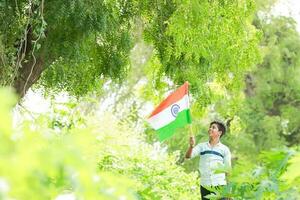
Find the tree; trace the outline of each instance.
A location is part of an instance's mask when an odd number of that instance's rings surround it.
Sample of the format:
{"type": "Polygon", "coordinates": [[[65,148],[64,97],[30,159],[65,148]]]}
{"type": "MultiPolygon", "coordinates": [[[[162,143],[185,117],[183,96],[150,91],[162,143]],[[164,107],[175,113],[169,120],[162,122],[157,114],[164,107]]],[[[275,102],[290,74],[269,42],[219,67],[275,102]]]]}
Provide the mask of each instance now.
{"type": "Polygon", "coordinates": [[[216,82],[222,86],[227,92],[239,92],[243,85],[244,74],[251,69],[260,59],[258,48],[259,34],[251,24],[253,15],[255,11],[255,1],[190,1],[182,0],[176,1],[176,5],[170,4],[166,4],[162,2],[153,4],[154,12],[149,20],[150,26],[146,27],[145,34],[146,40],[154,44],[155,52],[156,56],[152,59],[158,59],[160,63],[153,71],[155,78],[156,85],[159,87],[162,81],[162,77],[166,76],[175,83],[175,86],[182,84],[186,80],[191,83],[191,91],[200,107],[204,107],[216,100],[215,97],[224,98],[224,96],[218,94],[210,87],[210,83],[216,82]]]}
{"type": "Polygon", "coordinates": [[[268,149],[272,147],[276,147],[285,143],[289,146],[299,144],[300,140],[300,119],[298,114],[300,109],[300,88],[300,82],[299,78],[300,68],[300,39],[299,34],[296,30],[295,22],[293,19],[285,17],[278,17],[276,18],[257,20],[255,25],[264,32],[264,36],[261,43],[264,48],[265,57],[263,63],[259,65],[255,71],[246,77],[247,87],[245,91],[247,99],[246,103],[241,115],[246,123],[246,132],[252,135],[257,146],[258,150],[263,149],[268,149]]]}
{"type": "Polygon", "coordinates": [[[101,87],[104,79],[123,80],[130,66],[128,60],[134,37],[132,30],[136,19],[141,19],[145,27],[144,38],[154,46],[155,52],[153,59],[158,59],[160,64],[155,68],[157,76],[156,81],[158,87],[161,78],[166,75],[178,85],[187,80],[193,84],[192,92],[196,94],[197,98],[202,97],[201,105],[207,105],[210,101],[211,91],[206,82],[217,81],[224,85],[229,91],[240,87],[243,74],[258,62],[258,34],[251,24],[252,16],[255,10],[255,1],[184,1],[126,1],[122,0],[112,1],[97,1],[89,2],[82,0],[64,2],[55,0],[47,1],[36,1],[5,1],[0,4],[1,68],[1,85],[10,85],[15,87],[21,98],[31,86],[38,81],[44,87],[67,91],[76,95],[82,95],[101,87]]]}
{"type": "Polygon", "coordinates": [[[1,60],[0,64],[1,68],[0,75],[1,85],[9,85],[15,88],[20,97],[24,96],[27,90],[40,79],[42,72],[45,72],[42,77],[41,84],[51,88],[63,89],[74,94],[84,94],[93,89],[97,86],[100,79],[107,77],[114,79],[119,79],[124,75],[128,65],[128,57],[132,44],[130,33],[131,20],[134,14],[133,5],[134,1],[86,1],[82,0],[68,1],[60,1],[56,0],[46,1],[42,0],[26,1],[21,0],[17,1],[5,1],[0,3],[0,35],[1,39],[0,46],[1,60]]]}

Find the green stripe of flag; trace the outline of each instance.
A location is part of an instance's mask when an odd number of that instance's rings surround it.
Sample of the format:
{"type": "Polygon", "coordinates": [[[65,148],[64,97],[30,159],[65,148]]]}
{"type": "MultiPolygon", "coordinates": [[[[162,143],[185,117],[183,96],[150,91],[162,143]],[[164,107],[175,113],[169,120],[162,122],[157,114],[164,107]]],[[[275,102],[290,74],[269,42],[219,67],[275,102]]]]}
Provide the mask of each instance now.
{"type": "Polygon", "coordinates": [[[191,121],[190,109],[186,109],[178,113],[178,114],[175,120],[163,127],[157,130],[158,132],[158,136],[160,141],[162,141],[170,137],[174,134],[176,129],[185,126],[186,124],[190,124],[192,120],[191,121]]]}

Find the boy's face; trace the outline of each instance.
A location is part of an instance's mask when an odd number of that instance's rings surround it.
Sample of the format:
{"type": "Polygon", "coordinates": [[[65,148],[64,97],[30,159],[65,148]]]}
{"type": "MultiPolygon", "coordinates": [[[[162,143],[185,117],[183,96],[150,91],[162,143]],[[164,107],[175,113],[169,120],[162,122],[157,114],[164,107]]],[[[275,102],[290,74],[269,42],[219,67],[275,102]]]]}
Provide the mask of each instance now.
{"type": "Polygon", "coordinates": [[[222,132],[220,131],[219,130],[217,124],[213,123],[214,124],[211,124],[208,131],[210,139],[211,138],[217,138],[221,136],[222,132]]]}

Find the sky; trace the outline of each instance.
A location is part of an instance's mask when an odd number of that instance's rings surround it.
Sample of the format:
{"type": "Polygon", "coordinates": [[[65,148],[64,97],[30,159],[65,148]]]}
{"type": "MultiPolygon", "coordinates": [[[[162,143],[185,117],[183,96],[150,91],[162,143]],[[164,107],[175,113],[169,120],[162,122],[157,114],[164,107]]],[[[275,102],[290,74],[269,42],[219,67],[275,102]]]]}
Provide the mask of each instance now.
{"type": "Polygon", "coordinates": [[[297,29],[299,33],[300,31],[300,0],[279,0],[277,4],[276,3],[271,12],[271,13],[275,15],[290,16],[294,18],[297,23],[297,29]]]}

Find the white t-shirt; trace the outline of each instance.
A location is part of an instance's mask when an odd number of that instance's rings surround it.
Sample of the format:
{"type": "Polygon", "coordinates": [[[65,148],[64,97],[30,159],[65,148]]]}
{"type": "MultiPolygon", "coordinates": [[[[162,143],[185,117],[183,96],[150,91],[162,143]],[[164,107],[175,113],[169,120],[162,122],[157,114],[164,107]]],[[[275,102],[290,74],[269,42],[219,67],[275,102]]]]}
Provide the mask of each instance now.
{"type": "Polygon", "coordinates": [[[204,142],[199,144],[194,147],[192,151],[191,158],[193,158],[197,156],[200,156],[199,166],[200,176],[201,185],[204,186],[209,186],[226,185],[226,177],[225,173],[221,172],[217,173],[214,171],[223,168],[229,169],[231,166],[231,154],[229,148],[220,142],[214,146],[210,146],[209,142],[204,142]]]}

